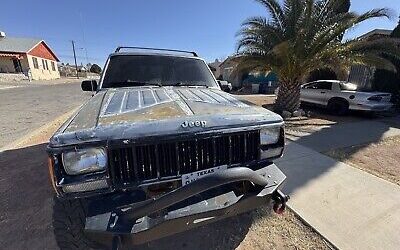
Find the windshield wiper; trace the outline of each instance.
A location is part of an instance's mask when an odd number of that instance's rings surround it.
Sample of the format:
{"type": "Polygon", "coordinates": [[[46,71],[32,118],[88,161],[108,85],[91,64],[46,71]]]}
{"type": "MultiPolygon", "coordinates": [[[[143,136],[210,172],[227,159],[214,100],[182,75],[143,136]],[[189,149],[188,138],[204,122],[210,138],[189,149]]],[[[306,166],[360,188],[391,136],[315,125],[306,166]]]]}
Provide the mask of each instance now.
{"type": "Polygon", "coordinates": [[[108,86],[113,87],[120,87],[137,86],[156,86],[160,87],[164,86],[160,83],[153,83],[137,81],[130,80],[128,79],[129,80],[118,82],[112,82],[107,84],[108,86]]]}
{"type": "Polygon", "coordinates": [[[188,83],[182,82],[178,82],[170,86],[187,86],[191,87],[189,86],[204,87],[209,88],[209,86],[205,84],[198,84],[188,83]]]}

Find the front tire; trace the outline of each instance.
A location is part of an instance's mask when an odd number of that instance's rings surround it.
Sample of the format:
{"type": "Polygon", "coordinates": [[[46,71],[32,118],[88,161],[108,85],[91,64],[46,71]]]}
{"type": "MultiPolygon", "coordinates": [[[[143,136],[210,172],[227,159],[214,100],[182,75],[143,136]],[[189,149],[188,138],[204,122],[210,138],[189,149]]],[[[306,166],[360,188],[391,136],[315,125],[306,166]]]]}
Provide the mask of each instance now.
{"type": "Polygon", "coordinates": [[[57,244],[61,250],[72,250],[95,249],[99,247],[87,238],[84,232],[85,223],[87,211],[87,203],[84,199],[68,200],[62,200],[55,197],[53,203],[53,223],[54,233],[57,244]]]}
{"type": "Polygon", "coordinates": [[[349,104],[346,100],[336,99],[331,99],[328,103],[327,107],[330,113],[337,115],[345,115],[348,113],[349,109],[349,104]]]}

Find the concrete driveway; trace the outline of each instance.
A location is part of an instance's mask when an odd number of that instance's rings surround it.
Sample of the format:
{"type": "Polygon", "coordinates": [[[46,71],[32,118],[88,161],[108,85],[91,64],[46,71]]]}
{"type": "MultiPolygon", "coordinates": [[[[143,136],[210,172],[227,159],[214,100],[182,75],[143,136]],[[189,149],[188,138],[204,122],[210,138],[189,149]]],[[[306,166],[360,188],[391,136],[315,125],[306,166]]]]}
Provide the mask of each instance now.
{"type": "Polygon", "coordinates": [[[334,125],[324,126],[320,130],[309,133],[301,133],[301,135],[296,134],[296,132],[290,131],[287,133],[290,139],[302,145],[313,149],[319,152],[324,152],[335,149],[342,148],[368,143],[376,142],[386,138],[400,135],[400,126],[395,126],[388,121],[393,120],[391,121],[400,120],[399,116],[391,118],[386,118],[386,120],[382,120],[378,119],[352,122],[334,125]]]}

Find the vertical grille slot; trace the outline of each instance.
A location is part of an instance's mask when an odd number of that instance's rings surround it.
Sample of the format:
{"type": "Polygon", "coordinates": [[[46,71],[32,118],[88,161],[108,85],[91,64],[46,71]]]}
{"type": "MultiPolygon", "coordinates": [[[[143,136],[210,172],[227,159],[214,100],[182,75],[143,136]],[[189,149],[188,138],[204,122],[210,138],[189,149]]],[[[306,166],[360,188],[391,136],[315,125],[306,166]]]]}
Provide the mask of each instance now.
{"type": "Polygon", "coordinates": [[[228,165],[244,163],[259,159],[259,143],[260,145],[259,131],[250,131],[246,132],[227,134],[223,134],[210,137],[174,142],[164,142],[157,144],[128,146],[109,150],[109,160],[110,172],[114,185],[118,186],[135,185],[145,182],[165,178],[173,178],[185,174],[222,165],[228,165]]]}

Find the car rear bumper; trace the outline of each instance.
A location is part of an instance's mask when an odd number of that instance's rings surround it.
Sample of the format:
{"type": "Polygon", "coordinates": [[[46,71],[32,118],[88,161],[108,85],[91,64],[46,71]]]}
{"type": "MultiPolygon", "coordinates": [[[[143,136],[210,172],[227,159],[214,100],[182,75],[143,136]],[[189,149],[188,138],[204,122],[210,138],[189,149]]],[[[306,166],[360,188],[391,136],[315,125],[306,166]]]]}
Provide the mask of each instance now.
{"type": "Polygon", "coordinates": [[[255,171],[244,167],[233,168],[207,176],[155,199],[149,200],[120,207],[108,212],[86,218],[85,231],[88,237],[97,242],[106,246],[119,243],[136,245],[141,244],[210,223],[248,211],[260,206],[273,203],[284,206],[288,198],[278,190],[286,178],[284,174],[272,163],[255,171]],[[231,190],[215,196],[172,210],[164,210],[192,197],[204,194],[211,190],[227,184],[242,181],[248,181],[254,184],[254,188],[244,194],[237,194],[231,190]]]}
{"type": "Polygon", "coordinates": [[[363,103],[359,104],[355,104],[350,106],[350,110],[370,111],[386,111],[390,110],[393,106],[393,104],[389,103],[363,103]]]}

